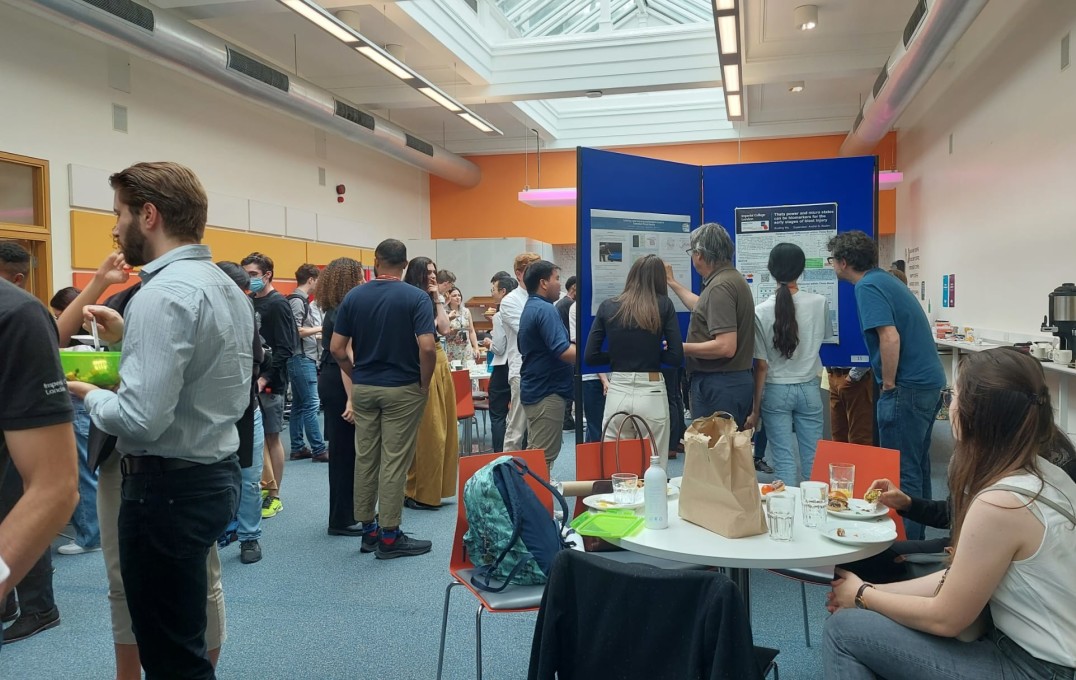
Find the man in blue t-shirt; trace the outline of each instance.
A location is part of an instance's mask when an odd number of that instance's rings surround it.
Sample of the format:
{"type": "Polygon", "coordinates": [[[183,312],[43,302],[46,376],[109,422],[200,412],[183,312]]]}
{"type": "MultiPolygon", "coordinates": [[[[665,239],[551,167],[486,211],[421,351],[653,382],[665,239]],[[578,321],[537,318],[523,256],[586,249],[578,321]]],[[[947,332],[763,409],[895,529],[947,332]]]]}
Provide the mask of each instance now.
{"type": "Polygon", "coordinates": [[[343,371],[352,376],[351,404],[355,427],[355,516],[362,524],[362,553],[375,552],[378,560],[429,553],[432,543],[407,536],[400,529],[406,476],[415,455],[418,430],[426,404],[428,390],[436,361],[433,308],[428,293],[401,280],[408,259],[404,243],[388,238],[375,249],[376,279],[349,291],[339,308],[329,349],[343,371]]]}
{"type": "Polygon", "coordinates": [[[559,267],[545,260],[538,260],[528,266],[524,274],[524,282],[529,296],[519,321],[518,347],[522,357],[520,399],[526,416],[530,448],[543,450],[550,472],[559,454],[562,442],[562,426],[566,402],[572,397],[576,346],[570,342],[568,333],[553,303],[560,295],[559,267]]]}
{"type": "MultiPolygon", "coordinates": [[[[876,242],[861,231],[850,231],[829,240],[830,260],[838,278],[854,284],[858,315],[869,353],[872,369],[881,390],[876,409],[880,446],[900,451],[900,488],[913,497],[931,498],[929,450],[933,425],[941,402],[941,392],[946,380],[927,317],[908,287],[891,274],[877,267],[878,253],[876,242]]],[[[908,540],[922,540],[924,529],[922,525],[904,520],[908,540]]]]}

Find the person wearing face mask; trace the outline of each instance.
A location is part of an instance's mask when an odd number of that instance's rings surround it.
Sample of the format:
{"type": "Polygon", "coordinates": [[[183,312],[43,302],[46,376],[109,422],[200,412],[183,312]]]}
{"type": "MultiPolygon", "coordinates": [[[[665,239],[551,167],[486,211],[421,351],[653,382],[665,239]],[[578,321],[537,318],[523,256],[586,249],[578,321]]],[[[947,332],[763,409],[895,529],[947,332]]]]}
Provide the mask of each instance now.
{"type": "Polygon", "coordinates": [[[255,310],[259,316],[262,336],[270,347],[272,357],[270,370],[258,378],[259,400],[262,410],[266,445],[272,476],[275,483],[267,488],[268,492],[263,500],[262,517],[268,520],[284,509],[280,496],[285,460],[281,436],[284,426],[285,395],[289,378],[288,367],[291,357],[299,351],[300,340],[292,309],[287,300],[273,287],[274,265],[272,258],[256,251],[244,258],[240,264],[250,277],[250,289],[255,310]]]}

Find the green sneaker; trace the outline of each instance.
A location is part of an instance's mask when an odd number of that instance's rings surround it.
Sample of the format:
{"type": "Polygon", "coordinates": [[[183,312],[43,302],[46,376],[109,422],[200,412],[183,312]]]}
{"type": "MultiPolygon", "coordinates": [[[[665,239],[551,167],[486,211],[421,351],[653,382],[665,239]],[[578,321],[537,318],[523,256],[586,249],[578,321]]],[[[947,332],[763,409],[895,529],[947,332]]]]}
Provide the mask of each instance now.
{"type": "Polygon", "coordinates": [[[264,502],[264,500],[269,494],[269,490],[267,489],[262,489],[260,492],[262,501],[264,502]]]}
{"type": "Polygon", "coordinates": [[[267,496],[263,499],[262,506],[261,515],[263,519],[267,519],[273,517],[283,510],[283,505],[281,500],[276,497],[267,496]]]}

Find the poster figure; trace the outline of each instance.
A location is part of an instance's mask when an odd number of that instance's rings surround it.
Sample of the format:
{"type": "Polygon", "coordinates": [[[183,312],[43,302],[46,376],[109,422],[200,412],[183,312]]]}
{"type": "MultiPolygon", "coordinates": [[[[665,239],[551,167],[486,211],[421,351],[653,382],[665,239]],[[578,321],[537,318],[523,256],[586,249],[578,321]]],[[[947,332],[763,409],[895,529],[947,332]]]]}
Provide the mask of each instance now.
{"type": "Polygon", "coordinates": [[[832,267],[827,265],[828,240],[837,234],[837,203],[822,203],[818,204],[739,208],[735,209],[736,229],[736,267],[744,276],[752,290],[757,304],[774,294],[778,284],[769,277],[767,266],[770,250],[779,243],[785,242],[797,244],[806,254],[806,268],[799,281],[800,289],[824,295],[828,301],[833,337],[825,342],[838,343],[838,282],[832,267]]]}
{"type": "MultiPolygon", "coordinates": [[[[630,267],[638,259],[649,254],[655,254],[671,266],[677,278],[682,281],[691,281],[691,259],[686,251],[690,246],[691,217],[687,215],[654,214],[592,209],[591,214],[591,284],[593,288],[591,314],[595,314],[602,301],[621,293],[630,267]]],[[[672,302],[679,313],[688,311],[675,296],[672,302]]]]}

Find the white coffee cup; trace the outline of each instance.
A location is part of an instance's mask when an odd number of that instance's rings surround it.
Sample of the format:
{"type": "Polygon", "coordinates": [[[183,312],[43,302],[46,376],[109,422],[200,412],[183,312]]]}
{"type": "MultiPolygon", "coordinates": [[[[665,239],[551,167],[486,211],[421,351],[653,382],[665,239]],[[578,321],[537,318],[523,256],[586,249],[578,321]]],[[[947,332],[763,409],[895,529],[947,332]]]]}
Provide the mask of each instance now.
{"type": "Polygon", "coordinates": [[[1030,352],[1033,357],[1042,360],[1049,359],[1050,355],[1050,349],[1045,345],[1035,344],[1030,347],[1030,352]]]}
{"type": "Polygon", "coordinates": [[[1066,365],[1072,362],[1072,351],[1056,348],[1052,350],[1050,357],[1053,362],[1066,365]]]}

